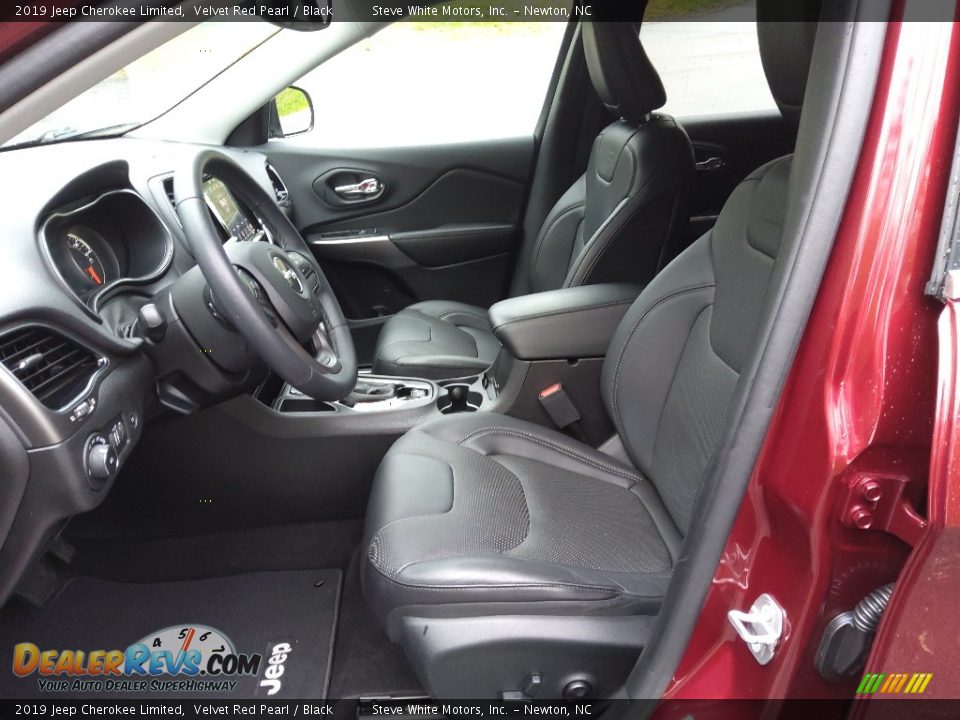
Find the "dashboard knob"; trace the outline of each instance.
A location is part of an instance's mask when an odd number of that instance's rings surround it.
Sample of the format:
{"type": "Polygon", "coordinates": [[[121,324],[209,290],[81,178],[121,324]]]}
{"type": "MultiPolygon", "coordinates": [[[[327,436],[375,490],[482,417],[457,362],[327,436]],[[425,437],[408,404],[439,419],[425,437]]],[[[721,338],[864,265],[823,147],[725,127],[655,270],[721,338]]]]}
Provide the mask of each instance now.
{"type": "Polygon", "coordinates": [[[102,442],[94,439],[91,443],[87,452],[87,467],[90,478],[99,481],[107,481],[117,469],[118,460],[117,455],[112,447],[104,438],[102,442]]]}

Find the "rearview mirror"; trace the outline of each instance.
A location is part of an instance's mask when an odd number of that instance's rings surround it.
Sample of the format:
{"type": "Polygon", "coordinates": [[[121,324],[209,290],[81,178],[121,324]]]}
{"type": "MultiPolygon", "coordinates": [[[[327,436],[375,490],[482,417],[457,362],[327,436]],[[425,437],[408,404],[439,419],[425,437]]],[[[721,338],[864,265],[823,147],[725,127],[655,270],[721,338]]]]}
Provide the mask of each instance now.
{"type": "Polygon", "coordinates": [[[287,137],[304,133],[313,129],[314,123],[314,111],[312,102],[308,93],[300,88],[292,86],[285,89],[275,96],[269,107],[269,119],[268,138],[274,138],[287,137]]]}

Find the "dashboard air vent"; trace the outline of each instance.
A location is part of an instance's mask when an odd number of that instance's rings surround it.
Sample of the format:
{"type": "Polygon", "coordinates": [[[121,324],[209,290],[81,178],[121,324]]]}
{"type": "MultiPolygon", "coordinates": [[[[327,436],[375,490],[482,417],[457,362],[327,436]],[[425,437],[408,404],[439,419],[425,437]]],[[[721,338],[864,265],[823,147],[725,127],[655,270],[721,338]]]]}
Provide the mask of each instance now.
{"type": "Polygon", "coordinates": [[[275,192],[277,203],[283,208],[290,208],[292,205],[288,190],[274,167],[266,162],[266,172],[275,192]]]}
{"type": "Polygon", "coordinates": [[[53,409],[59,409],[65,406],[83,391],[101,364],[101,359],[96,354],[72,340],[48,328],[40,326],[29,326],[0,335],[0,362],[44,405],[53,409]]]}
{"type": "Polygon", "coordinates": [[[176,207],[174,189],[174,177],[170,175],[162,179],[162,187],[167,198],[171,209],[178,224],[182,225],[179,218],[176,213],[176,207]]]}
{"type": "Polygon", "coordinates": [[[163,188],[171,207],[175,209],[174,181],[173,176],[165,177],[162,182],[163,188]]]}

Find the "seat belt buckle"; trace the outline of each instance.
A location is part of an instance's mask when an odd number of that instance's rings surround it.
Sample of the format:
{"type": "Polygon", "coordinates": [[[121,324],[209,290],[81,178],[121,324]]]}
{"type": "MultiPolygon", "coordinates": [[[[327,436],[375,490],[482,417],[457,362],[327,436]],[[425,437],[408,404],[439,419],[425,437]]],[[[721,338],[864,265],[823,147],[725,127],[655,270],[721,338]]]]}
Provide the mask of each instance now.
{"type": "Polygon", "coordinates": [[[555,383],[540,392],[538,398],[541,405],[558,429],[564,429],[578,422],[581,418],[578,410],[564,389],[561,383],[555,383]]]}

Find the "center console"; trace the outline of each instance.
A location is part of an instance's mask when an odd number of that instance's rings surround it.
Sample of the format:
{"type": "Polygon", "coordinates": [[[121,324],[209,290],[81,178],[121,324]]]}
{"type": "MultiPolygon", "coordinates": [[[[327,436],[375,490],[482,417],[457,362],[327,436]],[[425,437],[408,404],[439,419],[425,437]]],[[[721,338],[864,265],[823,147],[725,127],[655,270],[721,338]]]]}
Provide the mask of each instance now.
{"type": "Polygon", "coordinates": [[[438,388],[433,382],[419,379],[375,376],[362,374],[358,379],[357,384],[352,393],[342,400],[335,402],[320,401],[309,397],[291,386],[285,385],[271,406],[280,413],[328,413],[347,412],[366,413],[421,408],[433,402],[438,394],[438,388]]]}
{"type": "Polygon", "coordinates": [[[318,401],[279,381],[272,389],[258,391],[257,398],[303,434],[335,434],[339,432],[402,432],[419,423],[444,415],[482,411],[497,412],[548,426],[555,423],[542,404],[543,392],[560,384],[579,414],[577,431],[596,446],[610,438],[614,431],[601,401],[600,383],[604,355],[617,326],[641,289],[627,284],[602,284],[538,293],[505,300],[490,307],[489,316],[493,330],[503,347],[494,365],[481,375],[438,381],[361,373],[354,391],[338,402],[318,401]]]}
{"type": "Polygon", "coordinates": [[[361,373],[352,393],[340,401],[330,402],[313,399],[292,386],[284,384],[277,396],[268,403],[275,412],[289,415],[346,414],[350,415],[394,412],[415,411],[418,418],[436,413],[444,415],[490,409],[497,396],[492,378],[487,375],[441,381],[410,378],[379,376],[361,373]]]}

